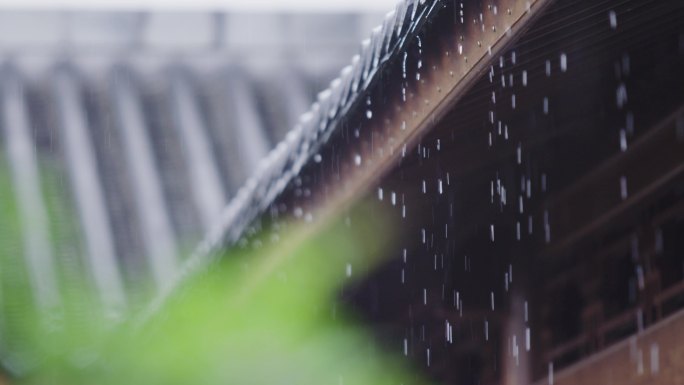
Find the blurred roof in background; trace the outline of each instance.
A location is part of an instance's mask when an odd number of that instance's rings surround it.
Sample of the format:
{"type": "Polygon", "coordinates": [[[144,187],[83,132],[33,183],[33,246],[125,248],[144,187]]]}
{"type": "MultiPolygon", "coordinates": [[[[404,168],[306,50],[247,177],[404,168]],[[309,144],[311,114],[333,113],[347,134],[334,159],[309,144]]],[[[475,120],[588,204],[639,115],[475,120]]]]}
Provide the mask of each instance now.
{"type": "MultiPolygon", "coordinates": [[[[65,255],[80,255],[108,309],[124,305],[128,295],[141,295],[135,283],[153,281],[158,291],[169,285],[182,259],[183,250],[191,249],[216,221],[227,203],[273,147],[286,135],[313,101],[359,50],[360,42],[382,19],[383,13],[328,13],[199,11],[177,12],[167,8],[136,11],[104,11],[83,1],[85,10],[49,10],[32,1],[20,3],[25,10],[0,10],[0,140],[13,181],[23,223],[25,261],[32,277],[36,276],[38,303],[50,303],[57,292],[54,259],[60,260],[65,255]],[[70,235],[58,237],[51,233],[50,222],[72,219],[77,230],[70,235]],[[50,187],[48,180],[65,181],[50,187]],[[59,218],[54,218],[56,204],[59,208],[59,218]]],[[[49,2],[53,9],[63,4],[49,2]]]]}

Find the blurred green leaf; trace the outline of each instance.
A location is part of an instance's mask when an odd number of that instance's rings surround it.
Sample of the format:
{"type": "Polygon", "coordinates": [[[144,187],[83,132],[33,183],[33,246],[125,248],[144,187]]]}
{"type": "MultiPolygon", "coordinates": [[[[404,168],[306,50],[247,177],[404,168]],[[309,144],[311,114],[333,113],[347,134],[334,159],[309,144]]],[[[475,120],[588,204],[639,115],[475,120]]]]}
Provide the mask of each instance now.
{"type": "Polygon", "coordinates": [[[141,384],[375,384],[421,384],[398,358],[379,349],[371,334],[362,328],[340,304],[337,298],[342,287],[362,278],[378,264],[382,249],[391,239],[391,230],[376,206],[364,206],[353,215],[353,226],[341,222],[286,226],[275,241],[265,237],[253,237],[249,247],[225,252],[216,264],[191,280],[157,313],[141,328],[133,326],[134,314],[128,314],[127,321],[116,323],[106,317],[92,294],[92,284],[78,262],[78,255],[70,255],[60,242],[75,238],[76,226],[64,206],[55,172],[47,172],[43,182],[52,222],[51,233],[59,251],[60,262],[71,266],[60,270],[62,308],[39,311],[34,304],[24,265],[18,216],[7,168],[0,162],[0,274],[1,281],[0,355],[3,365],[18,384],[141,384]]]}

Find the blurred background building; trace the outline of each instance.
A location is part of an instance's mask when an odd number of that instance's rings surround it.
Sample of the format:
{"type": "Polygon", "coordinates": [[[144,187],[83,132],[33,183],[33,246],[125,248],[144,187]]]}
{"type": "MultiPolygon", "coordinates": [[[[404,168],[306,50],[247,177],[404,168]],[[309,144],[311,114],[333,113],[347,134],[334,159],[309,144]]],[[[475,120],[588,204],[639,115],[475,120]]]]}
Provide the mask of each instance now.
{"type": "Polygon", "coordinates": [[[155,9],[134,12],[91,9],[92,3],[52,11],[41,6],[23,11],[11,9],[0,11],[0,75],[3,157],[10,172],[23,225],[24,251],[40,303],[54,302],[56,268],[52,260],[59,254],[80,255],[85,269],[90,271],[106,303],[122,307],[128,295],[141,292],[140,288],[126,290],[152,278],[159,289],[168,285],[182,258],[204,235],[233,195],[258,166],[261,159],[295,126],[299,117],[358,50],[360,42],[382,18],[382,12],[351,9],[340,13],[235,10],[217,11],[155,9]],[[75,220],[67,226],[75,229],[56,241],[48,223],[56,219],[61,222],[75,220]],[[49,191],[48,175],[58,191],[49,191]]]}

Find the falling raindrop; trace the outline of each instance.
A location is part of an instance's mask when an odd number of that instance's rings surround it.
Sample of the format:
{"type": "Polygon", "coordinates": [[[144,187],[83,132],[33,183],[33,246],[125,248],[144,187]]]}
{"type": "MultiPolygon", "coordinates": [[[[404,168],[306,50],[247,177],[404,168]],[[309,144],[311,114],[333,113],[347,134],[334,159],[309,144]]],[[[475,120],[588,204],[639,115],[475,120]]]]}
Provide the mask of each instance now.
{"type": "Polygon", "coordinates": [[[430,364],[430,349],[428,348],[426,349],[427,361],[427,365],[429,368],[430,364]]]}
{"type": "Polygon", "coordinates": [[[366,117],[367,119],[371,119],[373,115],[371,108],[370,110],[371,103],[371,99],[369,95],[366,100],[366,104],[368,107],[366,111],[366,117]]]}
{"type": "Polygon", "coordinates": [[[614,10],[610,10],[608,14],[609,22],[611,29],[616,29],[617,25],[617,18],[616,13],[614,10]]]}
{"type": "Polygon", "coordinates": [[[548,78],[551,74],[551,64],[550,60],[546,60],[545,65],[545,73],[548,78]]]}
{"type": "Polygon", "coordinates": [[[354,162],[356,166],[360,166],[362,162],[362,160],[361,155],[357,154],[354,157],[354,162]]]}
{"type": "Polygon", "coordinates": [[[549,102],[548,97],[544,97],[543,102],[543,110],[544,114],[548,114],[549,108],[549,102]]]}
{"type": "Polygon", "coordinates": [[[625,152],[627,149],[627,142],[626,131],[623,129],[621,129],[619,133],[620,139],[620,148],[622,152],[625,152]]]}
{"type": "Polygon", "coordinates": [[[651,374],[656,375],[659,371],[659,346],[656,342],[651,344],[650,352],[651,374]]]}
{"type": "Polygon", "coordinates": [[[551,242],[550,241],[551,236],[550,231],[549,217],[548,212],[547,210],[544,210],[544,224],[545,242],[547,243],[551,242]]]}
{"type": "MultiPolygon", "coordinates": [[[[407,79],[407,61],[408,53],[406,52],[404,52],[402,66],[402,75],[404,79],[407,79]]],[[[405,99],[404,100],[405,102],[405,99]]]]}
{"type": "Polygon", "coordinates": [[[567,71],[567,55],[564,53],[563,52],[560,56],[560,68],[563,73],[567,71]]]}
{"type": "Polygon", "coordinates": [[[625,176],[621,176],[620,179],[620,195],[622,200],[628,199],[627,198],[628,196],[627,179],[625,176]]]}
{"type": "Polygon", "coordinates": [[[623,108],[628,99],[626,85],[622,82],[618,87],[616,91],[616,103],[618,107],[619,108],[623,108]]]}

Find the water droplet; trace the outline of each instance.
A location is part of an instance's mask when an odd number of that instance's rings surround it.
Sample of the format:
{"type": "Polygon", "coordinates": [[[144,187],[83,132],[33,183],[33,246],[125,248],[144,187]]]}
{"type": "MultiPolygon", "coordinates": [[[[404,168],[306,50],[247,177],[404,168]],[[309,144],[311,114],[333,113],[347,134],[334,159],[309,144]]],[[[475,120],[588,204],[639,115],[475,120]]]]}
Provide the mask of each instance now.
{"type": "Polygon", "coordinates": [[[616,91],[616,103],[618,107],[618,108],[622,108],[628,100],[627,93],[626,85],[622,82],[618,87],[616,91]]]}
{"type": "Polygon", "coordinates": [[[609,22],[611,29],[615,30],[617,26],[617,16],[615,11],[614,10],[610,10],[608,14],[609,22]]]}
{"type": "Polygon", "coordinates": [[[545,65],[545,73],[548,78],[551,74],[551,64],[550,60],[546,60],[545,65]]]}
{"type": "Polygon", "coordinates": [[[403,60],[402,65],[402,75],[404,79],[407,79],[407,57],[408,53],[406,52],[404,52],[403,60]]]}
{"type": "Polygon", "coordinates": [[[362,160],[361,156],[362,155],[356,154],[354,158],[354,162],[356,166],[360,166],[362,162],[362,160]]]}
{"type": "Polygon", "coordinates": [[[383,190],[382,188],[378,188],[377,192],[378,196],[378,200],[382,201],[383,199],[383,190]]]}
{"type": "Polygon", "coordinates": [[[567,55],[564,53],[563,52],[560,56],[560,66],[561,72],[566,72],[567,70],[567,55]]]}
{"type": "Polygon", "coordinates": [[[659,371],[659,345],[656,343],[652,343],[650,348],[651,374],[657,374],[659,371]]]}
{"type": "Polygon", "coordinates": [[[622,200],[628,199],[627,198],[628,196],[627,179],[625,176],[621,176],[620,179],[620,195],[622,200]]]}
{"type": "Polygon", "coordinates": [[[545,242],[548,243],[550,242],[550,228],[549,219],[548,210],[544,210],[544,226],[545,238],[545,242]]]}
{"type": "Polygon", "coordinates": [[[372,111],[369,109],[367,109],[366,112],[366,117],[367,119],[371,119],[373,115],[372,111]]]}
{"type": "Polygon", "coordinates": [[[529,216],[528,217],[528,233],[530,236],[533,232],[533,219],[531,215],[529,216]]]}

